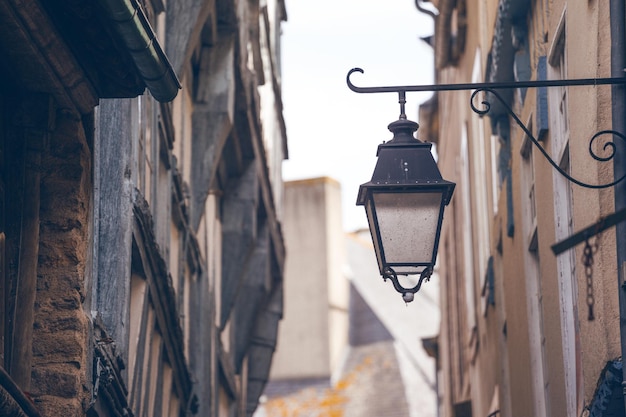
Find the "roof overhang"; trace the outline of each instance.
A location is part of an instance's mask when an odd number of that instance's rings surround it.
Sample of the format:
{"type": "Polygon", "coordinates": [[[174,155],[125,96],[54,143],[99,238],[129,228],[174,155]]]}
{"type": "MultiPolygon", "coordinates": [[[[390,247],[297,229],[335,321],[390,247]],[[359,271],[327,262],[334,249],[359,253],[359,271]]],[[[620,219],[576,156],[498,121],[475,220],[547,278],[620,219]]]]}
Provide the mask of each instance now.
{"type": "Polygon", "coordinates": [[[45,3],[38,0],[7,0],[0,3],[0,84],[6,89],[23,89],[27,91],[49,93],[55,97],[59,106],[83,114],[90,112],[97,103],[99,98],[129,98],[142,94],[147,86],[155,98],[160,101],[168,101],[174,98],[180,85],[143,12],[132,8],[129,0],[71,1],[53,0],[45,3]],[[125,21],[124,10],[132,18],[125,21]]]}

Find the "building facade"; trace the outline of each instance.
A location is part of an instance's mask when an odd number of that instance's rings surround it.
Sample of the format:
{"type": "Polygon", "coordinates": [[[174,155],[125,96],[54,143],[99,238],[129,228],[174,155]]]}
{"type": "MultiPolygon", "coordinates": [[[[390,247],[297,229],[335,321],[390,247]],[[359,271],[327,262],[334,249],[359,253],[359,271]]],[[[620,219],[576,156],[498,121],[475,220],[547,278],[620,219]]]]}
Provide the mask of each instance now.
{"type": "Polygon", "coordinates": [[[280,323],[279,342],[270,375],[272,381],[329,381],[334,371],[339,368],[348,342],[348,315],[349,289],[346,273],[346,252],[341,213],[341,187],[335,179],[325,177],[285,182],[284,233],[289,255],[285,265],[284,302],[285,319],[280,323]]]}
{"type": "Polygon", "coordinates": [[[283,1],[117,0],[52,2],[8,0],[0,5],[0,307],[0,416],[251,416],[267,380],[282,311],[282,281],[285,252],[281,229],[282,203],[281,161],[287,157],[286,133],[282,113],[280,73],[280,24],[287,18],[283,1]]]}
{"type": "MultiPolygon", "coordinates": [[[[442,318],[436,353],[439,366],[440,416],[603,416],[624,415],[620,313],[620,284],[624,278],[623,223],[588,239],[592,262],[585,262],[585,242],[555,256],[550,247],[623,207],[623,188],[589,189],[570,182],[553,167],[495,97],[481,93],[473,103],[479,110],[485,97],[492,105],[484,118],[470,108],[471,91],[441,92],[420,108],[421,139],[436,142],[442,176],[458,185],[446,214],[439,249],[442,318]]],[[[441,0],[417,5],[421,9],[438,8],[432,45],[435,53],[435,77],[437,84],[613,77],[623,77],[624,1],[510,0],[441,0]]],[[[623,132],[620,105],[624,102],[623,87],[586,86],[500,90],[500,95],[559,168],[575,178],[590,184],[610,183],[623,172],[623,159],[602,163],[589,156],[590,140],[596,132],[612,129],[623,132]]],[[[603,135],[591,143],[593,153],[606,158],[613,148],[606,141],[621,141],[617,136],[603,135]]]]}
{"type": "Polygon", "coordinates": [[[437,416],[435,364],[422,346],[422,339],[436,334],[438,326],[438,286],[434,283],[418,293],[414,303],[405,305],[389,283],[381,280],[371,239],[367,230],[345,233],[342,228],[341,213],[341,190],[338,182],[327,177],[288,181],[285,185],[284,224],[285,240],[289,255],[285,268],[284,293],[284,319],[280,322],[278,344],[263,402],[254,417],[290,416],[295,417],[330,416],[363,417],[433,417],[437,416]]]}

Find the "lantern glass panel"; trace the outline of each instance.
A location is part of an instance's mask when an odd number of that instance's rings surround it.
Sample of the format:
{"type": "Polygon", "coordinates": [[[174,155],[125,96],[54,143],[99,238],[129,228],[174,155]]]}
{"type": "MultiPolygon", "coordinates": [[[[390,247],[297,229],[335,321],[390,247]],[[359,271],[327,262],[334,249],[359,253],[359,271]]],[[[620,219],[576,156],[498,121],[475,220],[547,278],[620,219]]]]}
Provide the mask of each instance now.
{"type": "Polygon", "coordinates": [[[423,192],[415,193],[397,192],[393,193],[373,192],[372,196],[376,212],[379,229],[381,243],[384,250],[385,262],[399,274],[418,274],[433,261],[433,254],[442,204],[442,192],[423,192]]]}

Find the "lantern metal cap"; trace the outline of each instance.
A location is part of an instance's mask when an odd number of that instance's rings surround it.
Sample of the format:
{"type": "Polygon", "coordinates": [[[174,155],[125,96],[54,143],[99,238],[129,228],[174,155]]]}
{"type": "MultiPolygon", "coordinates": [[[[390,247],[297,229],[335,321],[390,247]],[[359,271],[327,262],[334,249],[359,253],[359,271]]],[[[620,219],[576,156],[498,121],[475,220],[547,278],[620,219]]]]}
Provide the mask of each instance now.
{"type": "Polygon", "coordinates": [[[412,135],[420,126],[415,122],[404,119],[400,119],[389,124],[388,128],[394,135],[393,139],[378,146],[377,154],[378,160],[370,182],[361,184],[357,200],[357,205],[364,205],[367,199],[368,190],[397,189],[403,189],[407,192],[411,189],[438,189],[442,190],[444,205],[448,204],[456,184],[443,179],[431,152],[432,143],[419,141],[412,135]]]}
{"type": "Polygon", "coordinates": [[[418,130],[419,124],[413,121],[406,119],[401,118],[393,122],[388,125],[388,129],[394,134],[393,139],[379,146],[387,145],[406,144],[425,143],[415,138],[413,134],[418,130]]]}

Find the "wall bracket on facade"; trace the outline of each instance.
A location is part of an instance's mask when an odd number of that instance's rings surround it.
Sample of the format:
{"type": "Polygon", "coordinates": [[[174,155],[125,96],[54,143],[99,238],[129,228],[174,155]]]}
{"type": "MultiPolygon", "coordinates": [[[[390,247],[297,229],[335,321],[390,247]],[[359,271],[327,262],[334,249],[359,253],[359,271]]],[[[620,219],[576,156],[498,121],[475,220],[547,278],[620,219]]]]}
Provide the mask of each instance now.
{"type": "Polygon", "coordinates": [[[605,230],[621,222],[626,220],[626,209],[623,209],[601,218],[598,222],[583,229],[563,240],[552,245],[551,248],[554,254],[557,255],[599,234],[605,230]]]}
{"type": "MultiPolygon", "coordinates": [[[[407,92],[467,91],[472,91],[470,99],[470,107],[477,114],[481,116],[488,114],[495,99],[510,116],[551,165],[556,170],[569,181],[582,187],[594,189],[603,189],[612,187],[626,179],[626,174],[607,183],[599,184],[590,184],[573,177],[565,171],[551,158],[547,152],[498,91],[516,89],[555,87],[612,85],[626,84],[626,77],[600,78],[564,79],[524,81],[485,83],[471,83],[395,86],[361,87],[355,86],[350,79],[351,75],[356,72],[365,73],[362,68],[353,68],[347,73],[346,82],[351,91],[358,93],[398,93],[401,113],[399,119],[406,119],[405,109],[406,97],[407,92]],[[480,107],[474,104],[476,100],[480,100],[480,107]]],[[[552,246],[553,252],[557,255],[609,227],[626,220],[626,212],[623,210],[605,217],[595,224],[552,246]]],[[[600,130],[589,139],[589,152],[592,158],[599,162],[608,162],[613,160],[616,154],[617,146],[615,142],[607,140],[600,146],[605,155],[600,155],[594,151],[594,145],[601,136],[612,135],[613,139],[620,138],[626,146],[626,137],[624,133],[613,130],[600,130]]]]}

